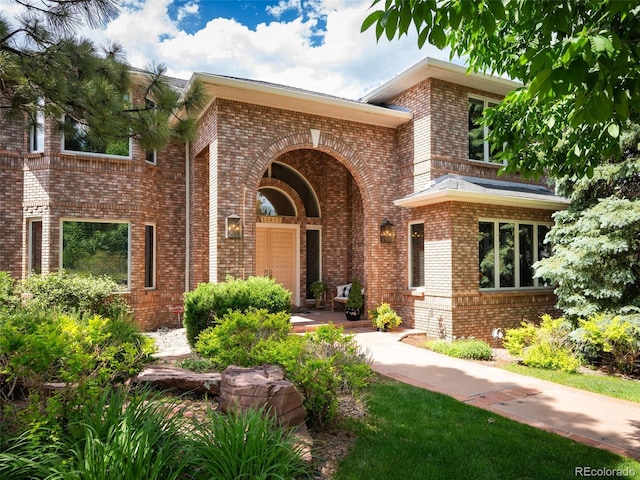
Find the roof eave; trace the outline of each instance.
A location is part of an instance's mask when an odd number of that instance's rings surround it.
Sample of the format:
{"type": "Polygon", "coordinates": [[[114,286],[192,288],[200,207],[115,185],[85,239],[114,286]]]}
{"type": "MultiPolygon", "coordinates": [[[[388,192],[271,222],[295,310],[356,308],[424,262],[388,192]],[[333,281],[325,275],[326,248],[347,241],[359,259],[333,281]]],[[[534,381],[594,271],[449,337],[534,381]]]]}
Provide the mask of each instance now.
{"type": "Polygon", "coordinates": [[[316,115],[372,125],[395,128],[412,120],[412,113],[385,108],[365,103],[325,96],[308,92],[303,92],[280,87],[203,73],[194,73],[190,82],[197,80],[203,83],[210,100],[203,110],[198,112],[197,119],[201,116],[216,98],[220,98],[316,115]]]}
{"type": "Polygon", "coordinates": [[[429,57],[426,58],[378,87],[365,96],[361,100],[368,103],[382,104],[427,78],[434,78],[492,93],[502,97],[511,91],[523,86],[521,83],[504,78],[482,73],[469,73],[466,67],[429,57]]]}
{"type": "Polygon", "coordinates": [[[570,202],[566,199],[560,197],[556,197],[552,199],[536,198],[528,198],[516,196],[484,193],[472,192],[448,189],[443,191],[428,192],[422,195],[418,194],[393,201],[398,207],[413,208],[451,201],[482,204],[486,204],[502,206],[508,206],[555,211],[566,209],[570,202]]]}

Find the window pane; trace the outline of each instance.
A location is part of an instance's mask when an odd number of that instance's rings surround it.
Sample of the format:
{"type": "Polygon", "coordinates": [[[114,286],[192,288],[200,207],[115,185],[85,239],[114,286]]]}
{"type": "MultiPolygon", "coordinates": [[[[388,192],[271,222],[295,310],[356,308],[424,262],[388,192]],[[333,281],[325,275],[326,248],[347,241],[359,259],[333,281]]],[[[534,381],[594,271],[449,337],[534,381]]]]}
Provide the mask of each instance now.
{"type": "Polygon", "coordinates": [[[495,243],[494,232],[494,222],[479,222],[479,258],[480,288],[495,288],[495,252],[494,247],[495,243]]]}
{"type": "Polygon", "coordinates": [[[68,117],[65,117],[64,150],[69,151],[85,152],[90,153],[96,153],[119,156],[129,156],[129,147],[130,141],[128,137],[109,143],[99,142],[91,138],[86,127],[76,122],[68,117]]]}
{"type": "Polygon", "coordinates": [[[106,275],[111,278],[124,288],[128,288],[129,230],[129,225],[124,223],[84,222],[67,221],[63,223],[63,268],[73,273],[80,274],[106,275]]]}
{"type": "MultiPolygon", "coordinates": [[[[550,227],[546,225],[538,225],[538,256],[537,260],[550,257],[552,252],[551,243],[545,243],[545,236],[550,232],[550,227]]],[[[538,287],[547,287],[551,284],[543,278],[538,278],[538,287]]]]}
{"type": "Polygon", "coordinates": [[[42,270],[42,221],[38,220],[34,220],[30,222],[29,243],[30,254],[29,261],[29,271],[38,274],[40,274],[42,270]]]}
{"type": "Polygon", "coordinates": [[[520,287],[529,287],[533,286],[533,263],[535,263],[534,258],[534,225],[520,224],[519,227],[519,249],[520,287]]]}
{"type": "Polygon", "coordinates": [[[469,159],[475,160],[484,161],[484,128],[480,123],[484,107],[484,100],[469,98],[468,103],[468,124],[469,146],[469,159]]]}
{"type": "Polygon", "coordinates": [[[146,225],[145,228],[145,288],[155,288],[155,227],[152,225],[146,225]]]}
{"type": "Polygon", "coordinates": [[[410,287],[424,287],[424,224],[420,223],[421,224],[412,224],[410,227],[410,237],[409,241],[410,255],[410,287]]]}
{"type": "Polygon", "coordinates": [[[320,279],[320,230],[307,230],[306,235],[307,244],[306,245],[306,272],[307,277],[306,282],[306,298],[310,299],[314,298],[314,294],[311,292],[310,287],[312,283],[320,279]]]}
{"type": "Polygon", "coordinates": [[[287,216],[296,217],[296,212],[295,207],[287,195],[285,195],[282,191],[272,188],[263,188],[257,193],[256,202],[256,214],[260,216],[287,216]]]}
{"type": "Polygon", "coordinates": [[[514,240],[515,228],[513,223],[499,223],[499,257],[500,287],[515,287],[514,262],[514,240]]]}

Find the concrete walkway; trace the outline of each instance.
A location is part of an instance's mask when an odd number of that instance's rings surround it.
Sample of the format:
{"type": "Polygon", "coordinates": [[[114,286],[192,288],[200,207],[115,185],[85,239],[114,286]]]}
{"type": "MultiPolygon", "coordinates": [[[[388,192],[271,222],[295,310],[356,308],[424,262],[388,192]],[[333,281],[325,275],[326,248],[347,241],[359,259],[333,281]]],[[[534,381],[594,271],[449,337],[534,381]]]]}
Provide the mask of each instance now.
{"type": "Polygon", "coordinates": [[[567,437],[575,441],[611,451],[624,456],[640,460],[640,404],[608,397],[524,376],[479,363],[453,358],[400,342],[402,337],[415,331],[403,330],[396,332],[376,332],[369,328],[352,330],[362,347],[369,350],[373,359],[373,369],[381,374],[412,385],[448,395],[460,401],[482,408],[511,419],[567,437]]]}

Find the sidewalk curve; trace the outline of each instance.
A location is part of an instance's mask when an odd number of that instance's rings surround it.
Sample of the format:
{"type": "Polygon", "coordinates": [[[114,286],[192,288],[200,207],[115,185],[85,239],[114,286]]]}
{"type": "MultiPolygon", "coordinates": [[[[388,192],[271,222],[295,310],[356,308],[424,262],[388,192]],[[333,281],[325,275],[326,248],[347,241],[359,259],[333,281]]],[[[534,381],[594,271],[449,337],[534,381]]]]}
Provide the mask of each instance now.
{"type": "Polygon", "coordinates": [[[373,360],[372,368],[379,373],[405,383],[448,395],[460,401],[482,408],[523,423],[567,437],[575,441],[611,451],[617,454],[640,460],[640,404],[613,398],[521,375],[475,362],[450,357],[400,342],[405,335],[419,331],[379,332],[355,328],[354,333],[360,345],[369,351],[373,360]]]}

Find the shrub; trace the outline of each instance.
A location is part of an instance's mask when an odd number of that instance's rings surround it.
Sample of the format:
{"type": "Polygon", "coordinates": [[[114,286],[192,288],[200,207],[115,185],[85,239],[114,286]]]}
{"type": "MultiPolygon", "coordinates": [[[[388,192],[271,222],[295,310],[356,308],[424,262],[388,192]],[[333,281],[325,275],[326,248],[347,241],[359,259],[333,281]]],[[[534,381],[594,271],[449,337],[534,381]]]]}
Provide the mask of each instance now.
{"type": "Polygon", "coordinates": [[[152,340],[139,333],[129,317],[108,319],[97,315],[81,317],[77,314],[36,311],[18,310],[14,312],[0,312],[0,371],[7,376],[7,381],[15,385],[20,384],[36,388],[44,382],[61,382],[69,384],[88,381],[92,384],[101,386],[127,378],[140,371],[154,349],[152,340]]]}
{"type": "Polygon", "coordinates": [[[300,392],[310,421],[322,426],[334,419],[337,413],[338,397],[341,393],[350,393],[365,386],[371,374],[368,358],[357,343],[353,335],[345,335],[343,329],[330,325],[321,326],[316,331],[303,335],[291,335],[287,313],[268,314],[264,311],[251,311],[244,314],[236,311],[229,313],[218,327],[208,329],[200,335],[196,348],[197,352],[221,368],[232,364],[246,367],[267,364],[280,365],[284,370],[287,378],[294,383],[300,392]]]}
{"type": "Polygon", "coordinates": [[[382,303],[373,311],[369,311],[369,317],[373,326],[379,329],[384,330],[396,327],[402,323],[402,319],[391,307],[389,303],[382,303]]]}
{"type": "Polygon", "coordinates": [[[491,348],[485,341],[474,339],[456,339],[451,341],[443,340],[433,340],[425,342],[425,347],[439,353],[458,358],[473,360],[491,360],[493,352],[491,348]]]}
{"type": "Polygon", "coordinates": [[[617,316],[612,317],[601,314],[594,316],[587,320],[580,320],[580,328],[573,333],[572,337],[576,343],[577,348],[583,355],[586,360],[595,365],[603,365],[615,372],[626,374],[633,374],[639,368],[638,363],[640,356],[640,324],[617,316]]]}
{"type": "Polygon", "coordinates": [[[234,365],[249,367],[257,364],[255,350],[261,342],[270,340],[277,341],[283,340],[291,331],[290,316],[288,312],[269,313],[265,310],[250,310],[243,313],[236,310],[228,313],[222,317],[221,323],[216,327],[210,327],[199,334],[195,349],[198,354],[209,359],[221,368],[234,365]]]}
{"type": "Polygon", "coordinates": [[[574,353],[571,338],[572,327],[571,323],[563,318],[554,319],[548,315],[543,315],[539,328],[527,322],[522,322],[522,327],[515,329],[510,329],[506,331],[503,344],[512,355],[521,356],[524,364],[528,366],[540,368],[561,370],[567,372],[576,372],[581,363],[574,353]]]}
{"type": "Polygon", "coordinates": [[[258,358],[259,363],[272,363],[282,366],[288,379],[292,381],[301,392],[309,421],[322,427],[334,420],[338,412],[338,397],[342,394],[352,393],[366,386],[371,375],[370,363],[367,355],[358,344],[353,335],[345,335],[343,328],[331,324],[322,326],[304,336],[290,335],[285,341],[262,344],[258,358]]]}
{"type": "Polygon", "coordinates": [[[293,434],[278,424],[276,420],[269,417],[264,410],[250,410],[246,412],[222,415],[218,412],[210,411],[206,422],[201,422],[194,431],[194,438],[190,449],[194,456],[199,467],[196,472],[196,479],[275,479],[279,478],[288,479],[308,477],[308,468],[302,456],[301,447],[297,445],[293,434]]]}
{"type": "Polygon", "coordinates": [[[186,358],[178,362],[177,366],[184,369],[200,373],[205,373],[218,371],[218,367],[215,363],[208,359],[196,357],[189,357],[191,358],[186,358]]]}
{"type": "Polygon", "coordinates": [[[19,304],[19,298],[16,291],[16,287],[15,282],[8,272],[0,271],[0,308],[13,308],[19,304]]]}
{"type": "Polygon", "coordinates": [[[205,329],[216,325],[222,317],[230,311],[247,311],[251,309],[263,309],[270,313],[290,312],[290,292],[270,278],[260,277],[251,277],[246,280],[234,279],[230,277],[224,282],[215,284],[209,283],[199,284],[196,289],[185,294],[185,300],[184,325],[186,329],[187,338],[191,346],[194,347],[198,336],[205,329]]]}
{"type": "Polygon", "coordinates": [[[119,285],[108,277],[82,276],[68,273],[63,271],[40,275],[31,275],[19,283],[20,290],[31,297],[25,304],[29,309],[42,310],[48,311],[53,310],[91,315],[100,315],[106,317],[119,317],[125,315],[128,311],[128,305],[122,296],[118,294],[121,290],[119,285]]]}

